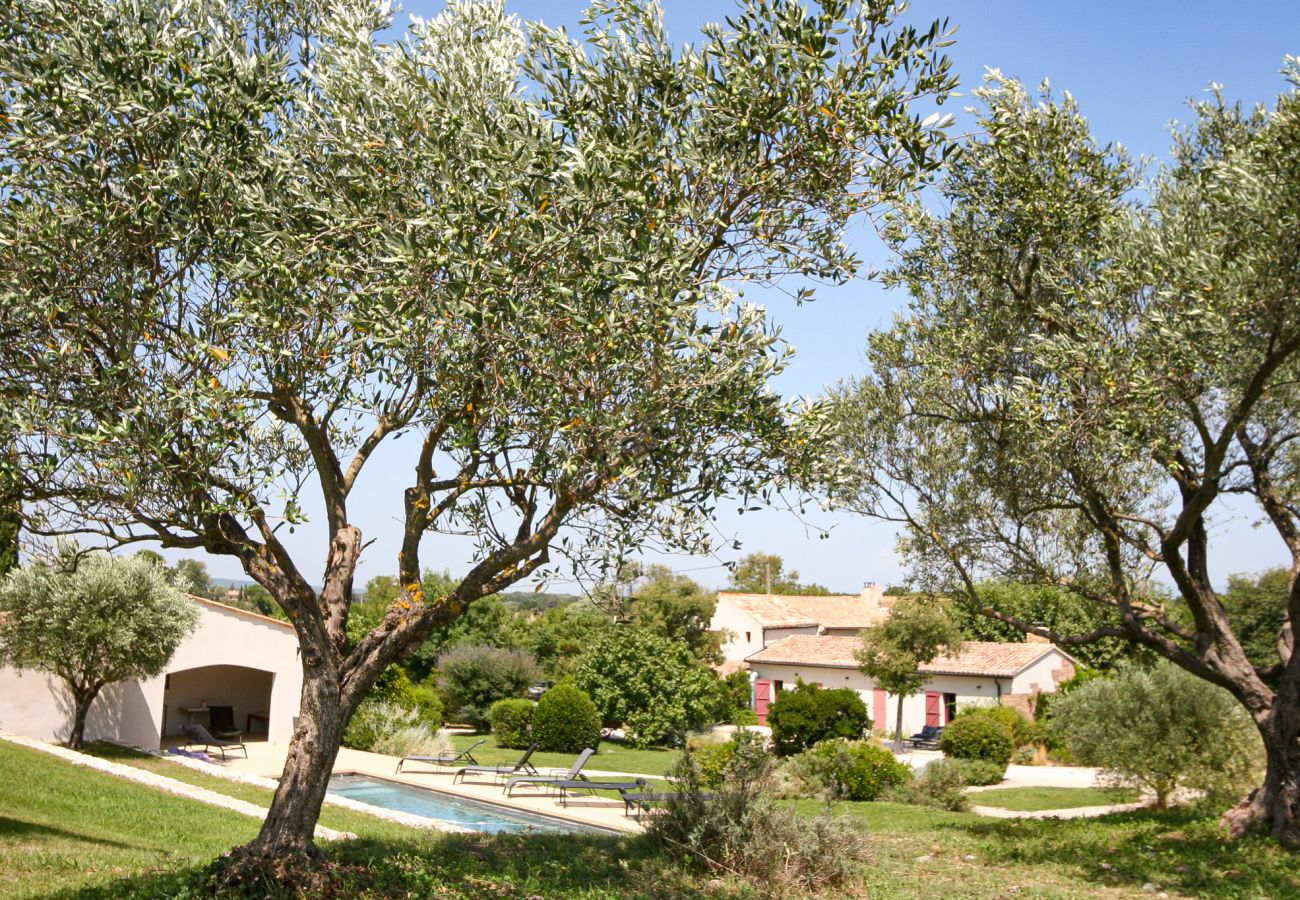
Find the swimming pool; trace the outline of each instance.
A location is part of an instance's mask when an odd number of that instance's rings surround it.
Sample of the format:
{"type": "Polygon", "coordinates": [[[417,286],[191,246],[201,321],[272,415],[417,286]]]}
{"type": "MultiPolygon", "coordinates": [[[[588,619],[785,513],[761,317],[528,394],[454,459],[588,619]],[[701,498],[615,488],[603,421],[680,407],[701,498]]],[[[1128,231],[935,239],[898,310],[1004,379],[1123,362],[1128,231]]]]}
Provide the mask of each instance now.
{"type": "Polygon", "coordinates": [[[331,778],[329,793],[387,809],[408,813],[452,824],[472,831],[493,833],[534,831],[580,833],[607,833],[605,829],[590,827],[554,818],[522,812],[492,804],[475,801],[440,792],[361,775],[336,775],[331,778]]]}

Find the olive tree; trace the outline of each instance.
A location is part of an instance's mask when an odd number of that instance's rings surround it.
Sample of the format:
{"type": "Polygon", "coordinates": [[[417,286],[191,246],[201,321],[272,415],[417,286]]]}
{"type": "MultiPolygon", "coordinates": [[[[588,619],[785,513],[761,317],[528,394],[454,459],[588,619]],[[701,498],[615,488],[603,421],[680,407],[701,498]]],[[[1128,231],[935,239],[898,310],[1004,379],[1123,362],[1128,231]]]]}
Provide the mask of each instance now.
{"type": "Polygon", "coordinates": [[[915,576],[1021,629],[1072,647],[1109,637],[1126,639],[1227,690],[1250,715],[1268,752],[1265,782],[1224,819],[1236,835],[1258,824],[1290,844],[1300,843],[1300,665],[1293,636],[1300,605],[1300,243],[1295,240],[1300,214],[1300,68],[1291,60],[1285,73],[1292,86],[1271,109],[1244,110],[1216,96],[1195,105],[1196,123],[1175,134],[1173,160],[1148,183],[1120,149],[1098,145],[1072,99],[1036,98],[1016,83],[995,76],[983,91],[982,137],[966,145],[940,185],[941,204],[903,210],[892,233],[901,256],[888,277],[912,296],[908,309],[869,342],[870,374],[840,390],[844,461],[867,476],[842,483],[842,499],[859,510],[903,524],[902,540],[915,576]],[[1252,660],[1210,574],[1232,566],[1211,534],[1229,498],[1235,509],[1253,502],[1267,531],[1289,558],[1285,606],[1269,660],[1252,660]],[[1057,587],[1097,609],[1096,626],[1075,631],[1051,628],[1000,609],[984,586],[1000,578],[1057,587]]]}
{"type": "Polygon", "coordinates": [[[198,619],[198,606],[168,584],[159,568],[149,560],[135,557],[119,559],[103,554],[84,556],[64,553],[56,566],[30,563],[13,570],[0,583],[0,659],[18,669],[48,672],[65,682],[72,701],[72,720],[67,744],[76,750],[83,746],[86,716],[103,687],[130,678],[144,679],[160,674],[181,641],[193,631],[198,619]]]}
{"type": "Polygon", "coordinates": [[[1105,778],[1115,784],[1137,786],[1152,792],[1156,808],[1164,808],[1180,789],[1204,792],[1216,799],[1235,799],[1232,794],[1257,776],[1261,756],[1258,736],[1244,709],[1226,691],[1164,660],[1148,670],[1125,665],[1112,677],[1094,679],[1052,702],[1051,725],[1081,764],[1103,768],[1105,778]]]}
{"type": "Polygon", "coordinates": [[[563,563],[619,558],[647,540],[695,551],[708,545],[705,522],[722,494],[756,497],[808,479],[823,417],[817,406],[786,403],[768,387],[789,353],[762,309],[741,299],[739,290],[790,276],[843,281],[858,265],[841,236],[849,222],[914,189],[947,151],[943,121],[911,112],[915,99],[942,100],[952,84],[941,29],[894,28],[895,2],[827,0],[814,13],[789,0],[743,0],[728,25],[679,50],[666,37],[658,7],[625,0],[597,1],[576,35],[506,16],[502,2],[461,0],[390,38],[386,3],[172,0],[12,0],[0,42],[5,118],[0,119],[0,301],[0,391],[18,441],[24,495],[41,513],[35,533],[82,531],[116,544],[144,541],[231,557],[282,606],[299,637],[304,677],[300,716],[272,807],[244,862],[308,851],[344,726],[376,678],[401,653],[484,597],[563,563]],[[403,523],[396,567],[403,590],[372,629],[353,644],[346,629],[364,532],[349,506],[382,447],[403,436],[411,478],[388,512],[403,523]],[[432,596],[421,587],[421,541],[432,532],[468,535],[476,551],[451,588],[432,596]],[[307,574],[281,534],[303,524],[308,495],[322,512],[323,572],[307,574]]]}
{"type": "Polygon", "coordinates": [[[865,629],[861,633],[862,647],[855,653],[861,671],[883,690],[897,698],[895,745],[898,752],[902,750],[903,700],[921,690],[930,678],[919,668],[944,653],[955,655],[961,651],[963,635],[945,600],[931,596],[909,595],[897,600],[891,608],[888,617],[882,624],[865,629]]]}

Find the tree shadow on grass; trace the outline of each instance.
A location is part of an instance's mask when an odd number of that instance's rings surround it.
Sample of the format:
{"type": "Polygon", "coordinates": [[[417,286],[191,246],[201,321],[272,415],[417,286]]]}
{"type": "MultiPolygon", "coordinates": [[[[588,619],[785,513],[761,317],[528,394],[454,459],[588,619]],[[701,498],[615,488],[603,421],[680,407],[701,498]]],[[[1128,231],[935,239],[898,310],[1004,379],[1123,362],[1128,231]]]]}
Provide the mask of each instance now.
{"type": "Polygon", "coordinates": [[[12,838],[20,840],[25,838],[42,839],[54,838],[76,842],[128,849],[136,849],[137,845],[130,843],[86,835],[75,831],[0,815],[0,838],[12,838]]]}
{"type": "MultiPolygon", "coordinates": [[[[726,898],[749,895],[741,885],[716,883],[656,853],[642,838],[571,834],[423,835],[407,840],[360,839],[323,846],[332,868],[326,885],[316,882],[311,896],[340,898],[411,896],[486,900],[490,898],[660,898],[701,897],[726,898]]],[[[53,896],[92,898],[212,896],[206,866],[148,873],[53,896]]],[[[285,885],[281,894],[262,885],[248,896],[295,896],[295,888],[285,885]]]]}
{"type": "Polygon", "coordinates": [[[942,830],[962,830],[983,845],[991,863],[1070,866],[1097,885],[1140,887],[1150,882],[1162,890],[1194,897],[1279,897],[1300,895],[1300,857],[1261,835],[1230,843],[1217,828],[1218,812],[1204,807],[1163,811],[1142,810],[1088,819],[990,820],[941,825],[942,830]]]}

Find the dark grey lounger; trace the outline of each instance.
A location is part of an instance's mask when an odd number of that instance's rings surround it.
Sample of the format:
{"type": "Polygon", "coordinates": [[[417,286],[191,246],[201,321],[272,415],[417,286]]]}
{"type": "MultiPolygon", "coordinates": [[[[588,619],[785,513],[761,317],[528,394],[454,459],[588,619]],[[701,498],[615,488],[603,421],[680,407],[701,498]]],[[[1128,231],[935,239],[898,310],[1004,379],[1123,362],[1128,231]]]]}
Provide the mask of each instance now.
{"type": "Polygon", "coordinates": [[[539,775],[536,769],[529,761],[531,756],[539,746],[535,741],[525,751],[519,761],[513,764],[487,765],[472,765],[463,767],[456,772],[453,777],[453,783],[456,783],[457,779],[463,781],[467,773],[491,775],[495,777],[513,775],[522,771],[534,776],[539,775]]]}
{"type": "Polygon", "coordinates": [[[399,760],[396,771],[400,773],[403,769],[403,765],[408,761],[425,763],[440,766],[456,766],[467,762],[471,764],[478,764],[471,751],[487,741],[484,737],[464,750],[454,754],[449,753],[432,756],[407,756],[399,760]]]}
{"type": "MultiPolygon", "coordinates": [[[[625,816],[629,815],[634,807],[637,811],[639,816],[641,811],[647,809],[651,803],[685,799],[690,795],[685,792],[648,792],[622,791],[622,798],[625,805],[625,816]]],[[[698,798],[707,801],[713,800],[715,795],[711,793],[701,793],[698,798]]]]}
{"type": "Polygon", "coordinates": [[[214,747],[221,755],[223,762],[226,758],[226,749],[232,749],[236,747],[242,750],[247,758],[248,754],[242,740],[221,740],[214,737],[201,725],[196,723],[183,726],[183,731],[187,738],[187,747],[202,745],[205,753],[214,747]]]}
{"type": "Polygon", "coordinates": [[[582,751],[568,771],[562,775],[557,775],[544,776],[540,775],[518,776],[512,777],[506,782],[505,791],[507,796],[511,796],[514,788],[520,784],[533,784],[545,786],[555,782],[576,780],[582,769],[588,761],[597,751],[592,748],[587,748],[582,751]]]}
{"type": "Polygon", "coordinates": [[[646,779],[640,778],[630,781],[602,781],[579,778],[570,780],[561,780],[550,783],[550,787],[559,789],[562,807],[567,805],[567,792],[571,790],[584,790],[592,792],[599,790],[609,790],[622,792],[631,791],[643,791],[646,785],[646,779]]]}

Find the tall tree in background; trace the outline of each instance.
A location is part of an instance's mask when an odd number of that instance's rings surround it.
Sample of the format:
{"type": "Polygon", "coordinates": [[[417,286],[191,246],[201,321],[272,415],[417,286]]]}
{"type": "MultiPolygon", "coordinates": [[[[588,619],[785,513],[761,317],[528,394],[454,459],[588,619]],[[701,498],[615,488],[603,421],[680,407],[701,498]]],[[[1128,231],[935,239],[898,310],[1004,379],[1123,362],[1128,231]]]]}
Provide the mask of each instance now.
{"type": "Polygon", "coordinates": [[[942,654],[955,655],[961,651],[963,636],[947,602],[939,598],[909,594],[897,600],[891,608],[889,617],[882,624],[861,631],[862,647],[857,654],[860,670],[881,689],[897,698],[895,741],[897,751],[902,751],[903,701],[918,692],[931,677],[920,671],[920,666],[930,662],[942,654]]]}
{"type": "Polygon", "coordinates": [[[1216,97],[1196,104],[1196,124],[1176,136],[1173,163],[1149,185],[1147,203],[1136,207],[1137,173],[1120,151],[1096,144],[1072,99],[1033,98],[1019,84],[994,77],[983,91],[982,137],[966,147],[941,185],[942,212],[913,207],[896,220],[900,261],[889,280],[908,289],[912,303],[891,328],[869,342],[870,375],[841,391],[846,478],[845,499],[861,511],[901,523],[914,578],[939,590],[952,590],[1018,628],[1070,646],[1124,637],[1229,691],[1251,716],[1268,752],[1264,783],[1224,818],[1234,834],[1259,826],[1291,845],[1300,844],[1300,655],[1295,654],[1295,625],[1300,616],[1300,240],[1300,62],[1288,61],[1289,89],[1271,110],[1244,111],[1216,97]],[[1284,610],[1267,657],[1253,660],[1243,642],[1241,617],[1214,588],[1209,572],[1219,568],[1210,524],[1228,497],[1253,502],[1289,559],[1284,610]],[[981,587],[989,577],[1059,587],[1100,610],[1101,623],[1081,634],[1047,628],[998,610],[981,587]],[[1177,608],[1150,587],[1157,572],[1173,584],[1177,608]]]}
{"type": "Polygon", "coordinates": [[[731,575],[729,589],[740,592],[803,595],[826,595],[831,592],[825,587],[817,583],[803,584],[799,583],[799,574],[796,570],[785,571],[783,559],[778,555],[758,552],[746,555],[737,564],[731,575]]]}
{"type": "Polygon", "coordinates": [[[717,603],[716,592],[710,591],[687,576],[675,573],[668,566],[652,565],[643,570],[642,578],[636,587],[630,622],[637,627],[686,644],[696,659],[710,663],[721,663],[720,636],[710,630],[717,603]]]}
{"type": "Polygon", "coordinates": [[[694,552],[710,548],[705,522],[722,494],[758,499],[811,475],[822,413],[785,403],[768,388],[788,356],[761,308],[739,301],[736,288],[798,275],[841,282],[859,265],[842,237],[848,222],[910,192],[948,150],[942,122],[910,113],[915,98],[943,98],[952,85],[941,29],[892,28],[895,2],[827,0],[814,13],[789,0],[743,0],[728,24],[675,51],[654,4],[599,0],[578,35],[511,19],[498,2],[459,2],[387,43],[388,7],[358,0],[318,5],[206,0],[14,0],[6,6],[0,64],[7,116],[0,121],[0,304],[0,383],[14,388],[2,428],[18,435],[24,495],[39,505],[41,533],[89,532],[114,545],[145,541],[232,557],[276,599],[298,632],[304,676],[300,716],[268,817],[231,872],[307,851],[345,723],[390,662],[479,599],[567,560],[620,559],[647,540],[694,552]],[[346,630],[363,533],[349,506],[379,448],[406,434],[412,480],[393,506],[403,520],[397,567],[404,593],[355,644],[346,630]],[[444,594],[422,589],[421,541],[430,531],[469,535],[475,560],[444,594]],[[302,524],[308,491],[318,505],[327,559],[318,592],[280,534],[302,524]]]}

